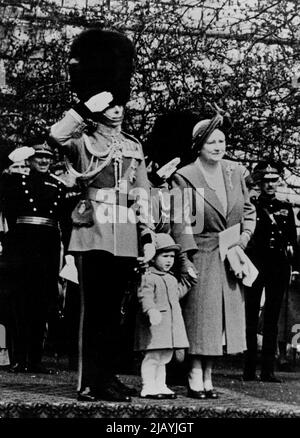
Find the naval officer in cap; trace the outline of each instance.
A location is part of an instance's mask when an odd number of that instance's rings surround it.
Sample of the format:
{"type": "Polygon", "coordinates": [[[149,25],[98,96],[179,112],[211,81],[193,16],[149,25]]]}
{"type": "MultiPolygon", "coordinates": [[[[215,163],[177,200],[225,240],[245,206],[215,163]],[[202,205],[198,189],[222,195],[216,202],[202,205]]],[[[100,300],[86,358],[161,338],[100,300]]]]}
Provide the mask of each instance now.
{"type": "Polygon", "coordinates": [[[12,342],[11,353],[12,372],[50,372],[42,364],[43,345],[46,327],[46,323],[51,315],[55,313],[58,300],[58,281],[61,241],[59,221],[62,216],[62,210],[65,194],[64,185],[51,175],[49,169],[53,159],[53,154],[52,150],[43,138],[31,139],[31,145],[16,149],[10,156],[11,161],[25,160],[29,167],[29,171],[15,173],[11,167],[1,175],[1,198],[3,209],[8,225],[8,231],[5,236],[3,255],[9,269],[10,279],[9,285],[13,316],[10,329],[12,342]]]}
{"type": "Polygon", "coordinates": [[[251,288],[245,288],[246,316],[246,330],[247,350],[245,354],[244,380],[249,381],[256,379],[257,354],[257,339],[260,305],[263,289],[265,293],[265,300],[263,316],[263,341],[262,348],[261,381],[277,383],[281,381],[274,374],[275,355],[277,347],[278,320],[284,294],[290,281],[291,268],[295,263],[295,255],[297,240],[295,221],[292,206],[288,202],[277,199],[276,192],[282,170],[278,162],[269,160],[258,164],[253,170],[253,180],[259,185],[261,192],[254,202],[256,207],[257,215],[256,227],[246,252],[260,273],[251,288]]]}

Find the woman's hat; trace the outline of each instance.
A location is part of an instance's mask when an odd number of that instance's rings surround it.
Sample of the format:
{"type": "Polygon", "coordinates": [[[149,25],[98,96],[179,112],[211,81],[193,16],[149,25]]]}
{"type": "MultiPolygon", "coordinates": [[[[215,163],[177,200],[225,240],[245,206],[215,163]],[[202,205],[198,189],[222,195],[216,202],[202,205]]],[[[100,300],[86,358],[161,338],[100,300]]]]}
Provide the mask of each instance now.
{"type": "Polygon", "coordinates": [[[176,251],[180,251],[182,247],[178,244],[176,244],[172,237],[168,234],[164,233],[157,233],[155,238],[156,240],[155,241],[156,253],[158,252],[172,250],[176,251]]]}
{"type": "Polygon", "coordinates": [[[194,126],[193,131],[193,140],[192,149],[196,151],[199,151],[202,147],[213,131],[223,124],[223,116],[219,113],[217,113],[216,116],[211,119],[206,119],[199,122],[194,126]]]}

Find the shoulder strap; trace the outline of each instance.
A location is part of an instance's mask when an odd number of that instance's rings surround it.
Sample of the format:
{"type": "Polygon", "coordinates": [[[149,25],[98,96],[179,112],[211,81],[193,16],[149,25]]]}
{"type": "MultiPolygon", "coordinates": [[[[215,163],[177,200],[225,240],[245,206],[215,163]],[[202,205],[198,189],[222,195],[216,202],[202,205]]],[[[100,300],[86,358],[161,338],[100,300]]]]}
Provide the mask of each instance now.
{"type": "Polygon", "coordinates": [[[262,207],[262,210],[266,213],[270,220],[272,224],[276,226],[278,229],[278,225],[275,219],[273,214],[269,212],[267,208],[266,207],[262,207]]]}
{"type": "Polygon", "coordinates": [[[138,145],[141,146],[141,144],[138,139],[137,139],[133,136],[132,135],[127,133],[128,132],[121,131],[122,135],[123,135],[127,138],[131,140],[138,145]]]}
{"type": "MultiPolygon", "coordinates": [[[[111,161],[116,150],[112,147],[106,157],[101,163],[101,164],[94,169],[95,170],[90,170],[94,161],[94,157],[97,158],[93,154],[91,160],[87,169],[83,172],[82,173],[75,170],[67,156],[65,156],[65,160],[66,166],[69,172],[75,176],[77,178],[83,180],[88,180],[93,178],[99,174],[111,161]]],[[[88,150],[88,146],[90,146],[90,141],[87,145],[86,141],[85,144],[86,145],[88,150]]],[[[84,140],[89,137],[85,135],[84,140]]]]}

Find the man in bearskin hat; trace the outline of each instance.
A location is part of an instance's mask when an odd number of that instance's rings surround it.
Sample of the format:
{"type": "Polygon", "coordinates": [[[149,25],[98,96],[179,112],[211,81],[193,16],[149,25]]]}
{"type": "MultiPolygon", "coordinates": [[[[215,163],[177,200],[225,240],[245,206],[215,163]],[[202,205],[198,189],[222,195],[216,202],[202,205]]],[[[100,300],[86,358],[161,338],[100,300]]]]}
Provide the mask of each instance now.
{"type": "Polygon", "coordinates": [[[256,379],[257,354],[257,339],[260,305],[263,288],[265,291],[265,300],[263,314],[263,337],[261,367],[261,381],[275,383],[280,381],[274,374],[275,355],[277,348],[278,321],[284,294],[288,286],[291,273],[291,266],[295,267],[295,254],[297,247],[297,238],[294,214],[290,203],[276,199],[276,191],[282,171],[281,165],[277,162],[270,160],[259,163],[255,168],[252,176],[253,184],[260,186],[261,194],[253,200],[256,207],[257,215],[256,228],[247,248],[247,253],[260,273],[251,288],[245,288],[246,315],[246,330],[247,350],[245,355],[244,380],[249,381],[256,379]]]}
{"type": "Polygon", "coordinates": [[[122,131],[124,108],[130,94],[130,82],[134,60],[134,49],[130,40],[123,34],[96,28],[87,30],[78,35],[72,44],[69,64],[72,89],[79,99],[79,103],[66,113],[65,117],[51,128],[51,136],[65,152],[69,170],[75,174],[82,189],[82,198],[72,214],[73,225],[69,249],[75,257],[81,292],[81,319],[79,341],[79,366],[78,399],[82,401],[107,400],[114,401],[130,401],[133,390],[127,387],[116,377],[118,359],[127,359],[122,357],[120,311],[130,273],[136,265],[138,256],[141,263],[147,262],[154,254],[155,250],[152,240],[152,231],[148,224],[143,203],[136,205],[137,195],[146,202],[149,186],[142,148],[137,140],[122,131]]]}
{"type": "Polygon", "coordinates": [[[58,308],[58,280],[60,260],[61,240],[59,223],[63,216],[63,207],[65,194],[64,185],[55,178],[49,171],[53,158],[52,150],[43,137],[30,139],[27,146],[17,148],[8,156],[13,163],[26,162],[29,168],[15,170],[12,164],[1,176],[1,202],[8,227],[3,246],[3,257],[9,271],[9,292],[12,308],[12,316],[9,332],[11,340],[10,358],[12,363],[11,372],[21,372],[48,373],[52,371],[41,365],[44,341],[47,322],[54,317],[58,308]]]}

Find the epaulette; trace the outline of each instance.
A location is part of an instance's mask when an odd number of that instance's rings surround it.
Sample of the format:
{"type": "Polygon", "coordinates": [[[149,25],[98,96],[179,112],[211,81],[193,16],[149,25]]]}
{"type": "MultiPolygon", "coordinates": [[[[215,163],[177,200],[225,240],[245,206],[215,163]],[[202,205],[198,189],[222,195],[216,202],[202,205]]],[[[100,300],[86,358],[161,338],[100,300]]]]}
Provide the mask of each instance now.
{"type": "Polygon", "coordinates": [[[64,186],[66,185],[64,181],[62,181],[64,180],[60,178],[54,174],[50,173],[49,176],[50,176],[58,182],[58,185],[64,185],[64,186]]]}
{"type": "Polygon", "coordinates": [[[127,133],[128,132],[121,131],[122,135],[128,139],[132,140],[135,143],[141,147],[142,147],[142,146],[138,139],[137,139],[133,136],[132,135],[127,133]]]}
{"type": "Polygon", "coordinates": [[[276,198],[276,201],[281,204],[285,205],[292,206],[292,202],[291,204],[290,200],[286,199],[283,200],[276,198]]]}
{"type": "Polygon", "coordinates": [[[122,152],[125,157],[141,160],[143,159],[143,151],[141,143],[134,137],[122,131],[121,132],[124,137],[125,137],[124,146],[123,144],[122,152]]]}

